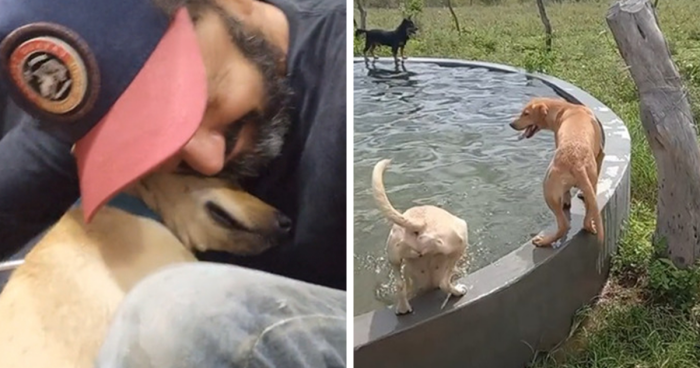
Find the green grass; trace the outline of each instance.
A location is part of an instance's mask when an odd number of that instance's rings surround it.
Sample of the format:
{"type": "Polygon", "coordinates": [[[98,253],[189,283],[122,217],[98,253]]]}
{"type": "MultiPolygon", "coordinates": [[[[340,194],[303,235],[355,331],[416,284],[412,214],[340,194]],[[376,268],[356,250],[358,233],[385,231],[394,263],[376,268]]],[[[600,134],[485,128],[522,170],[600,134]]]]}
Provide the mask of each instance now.
{"type": "MultiPolygon", "coordinates": [[[[632,211],[613,263],[612,276],[600,299],[592,308],[582,311],[571,338],[559,348],[540,355],[531,366],[540,368],[667,367],[689,368],[700,367],[700,335],[696,311],[699,279],[697,270],[678,270],[659,257],[658,246],[651,243],[655,222],[656,192],[656,166],[639,119],[638,95],[605,21],[605,16],[610,0],[548,3],[547,10],[554,30],[553,53],[544,52],[544,34],[534,1],[506,1],[498,6],[468,5],[469,1],[462,0],[455,9],[462,27],[462,34],[457,34],[448,8],[425,8],[417,18],[420,34],[406,46],[406,55],[439,57],[491,61],[543,72],[571,82],[589,92],[616,112],[628,127],[632,140],[632,211]]],[[[658,12],[660,26],[668,42],[674,60],[686,83],[696,122],[700,116],[700,23],[696,19],[698,7],[697,0],[661,0],[658,12]]],[[[370,8],[368,12],[368,28],[393,26],[401,22],[400,10],[370,8]]],[[[354,55],[361,55],[362,38],[355,38],[354,55]]],[[[387,48],[378,51],[381,56],[391,56],[387,48]]],[[[354,16],[359,21],[358,11],[354,16]]]]}
{"type": "Polygon", "coordinates": [[[559,347],[538,355],[532,364],[532,368],[695,368],[700,367],[700,331],[698,327],[699,317],[697,302],[699,273],[695,270],[683,271],[668,267],[665,261],[654,254],[658,251],[650,241],[655,225],[653,208],[642,202],[636,202],[632,208],[631,219],[625,230],[625,235],[619,245],[619,251],[612,263],[612,275],[595,306],[584,308],[577,317],[574,325],[572,336],[559,347]],[[678,277],[673,275],[677,272],[684,273],[678,277]],[[658,268],[662,272],[649,272],[658,268]],[[682,283],[674,286],[670,281],[682,283]]]}
{"type": "Polygon", "coordinates": [[[618,300],[599,308],[596,312],[589,310],[585,313],[586,317],[599,323],[598,325],[589,324],[580,328],[575,336],[579,344],[577,352],[568,351],[563,354],[557,351],[540,357],[532,367],[585,368],[687,368],[698,367],[698,332],[693,320],[685,316],[657,308],[650,308],[636,302],[622,302],[618,300]]]}

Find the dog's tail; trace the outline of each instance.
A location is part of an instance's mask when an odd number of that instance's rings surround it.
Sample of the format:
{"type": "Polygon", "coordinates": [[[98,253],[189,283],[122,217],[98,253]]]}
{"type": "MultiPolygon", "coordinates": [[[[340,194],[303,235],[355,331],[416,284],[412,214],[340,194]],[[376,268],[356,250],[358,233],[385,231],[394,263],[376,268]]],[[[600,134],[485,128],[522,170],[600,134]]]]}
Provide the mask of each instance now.
{"type": "Polygon", "coordinates": [[[416,222],[407,218],[397,211],[391,204],[386,194],[383,182],[383,173],[392,161],[388,159],[384,159],[377,163],[374,168],[372,175],[372,186],[374,199],[383,215],[396,224],[411,231],[418,232],[422,231],[425,227],[425,223],[416,222]]]}
{"type": "Polygon", "coordinates": [[[355,32],[355,37],[357,37],[363,34],[366,34],[367,32],[367,30],[361,29],[357,29],[355,32]]]}
{"type": "Polygon", "coordinates": [[[597,201],[597,195],[594,190],[591,182],[585,168],[579,168],[573,171],[574,176],[581,187],[580,188],[583,193],[585,204],[593,213],[593,217],[596,227],[598,241],[601,248],[604,246],[604,227],[597,201]]]}

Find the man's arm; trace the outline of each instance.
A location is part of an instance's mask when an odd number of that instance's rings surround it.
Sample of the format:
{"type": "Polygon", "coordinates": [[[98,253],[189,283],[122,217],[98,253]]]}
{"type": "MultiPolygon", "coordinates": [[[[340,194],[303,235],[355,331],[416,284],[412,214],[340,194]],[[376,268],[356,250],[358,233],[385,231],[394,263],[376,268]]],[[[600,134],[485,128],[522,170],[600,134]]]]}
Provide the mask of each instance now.
{"type": "Polygon", "coordinates": [[[346,51],[343,43],[339,43],[328,52],[325,68],[329,69],[323,74],[329,78],[324,80],[319,92],[321,99],[314,117],[314,123],[309,132],[298,166],[298,213],[294,246],[297,250],[295,259],[292,266],[302,279],[340,289],[346,289],[347,250],[346,238],[347,226],[346,194],[347,190],[346,159],[347,140],[346,81],[346,51]]]}
{"type": "MultiPolygon", "coordinates": [[[[31,240],[60,218],[63,214],[79,197],[79,189],[76,163],[70,151],[70,144],[62,142],[39,130],[32,123],[34,119],[9,102],[0,117],[0,126],[15,125],[0,141],[0,261],[16,253],[31,240]]],[[[0,95],[3,104],[7,101],[5,96],[0,95]]]]}

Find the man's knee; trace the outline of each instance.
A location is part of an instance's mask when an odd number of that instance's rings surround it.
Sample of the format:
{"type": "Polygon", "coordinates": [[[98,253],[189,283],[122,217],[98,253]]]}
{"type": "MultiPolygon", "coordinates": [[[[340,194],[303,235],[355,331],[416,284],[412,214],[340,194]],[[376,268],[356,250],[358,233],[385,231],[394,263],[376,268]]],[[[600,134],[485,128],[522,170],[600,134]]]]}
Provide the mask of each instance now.
{"type": "Polygon", "coordinates": [[[307,315],[345,318],[345,293],[304,283],[257,271],[232,266],[199,262],[168,267],[145,279],[130,292],[118,310],[101,352],[99,367],[162,366],[176,367],[185,362],[214,367],[220,364],[229,364],[250,354],[265,331],[279,322],[307,315]],[[145,364],[126,364],[117,362],[149,362],[145,364]]]}
{"type": "Polygon", "coordinates": [[[278,315],[286,312],[294,316],[308,313],[319,314],[345,314],[345,292],[306,283],[260,271],[234,266],[202,262],[197,262],[166,267],[140,282],[126,297],[121,309],[155,309],[159,314],[168,313],[175,315],[185,313],[191,316],[205,315],[224,310],[229,314],[236,312],[246,314],[253,310],[255,315],[267,313],[278,315]]]}

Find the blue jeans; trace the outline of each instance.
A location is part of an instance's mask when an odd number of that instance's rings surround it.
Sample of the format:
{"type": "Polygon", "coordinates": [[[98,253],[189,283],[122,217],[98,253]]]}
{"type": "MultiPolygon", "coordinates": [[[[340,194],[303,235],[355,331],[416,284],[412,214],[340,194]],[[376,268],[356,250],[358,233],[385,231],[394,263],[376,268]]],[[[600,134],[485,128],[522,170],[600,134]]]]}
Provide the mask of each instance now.
{"type": "Polygon", "coordinates": [[[346,292],[305,283],[254,270],[228,265],[199,262],[167,267],[143,280],[128,294],[118,310],[97,359],[96,368],[190,368],[225,368],[346,367],[346,292]]]}

